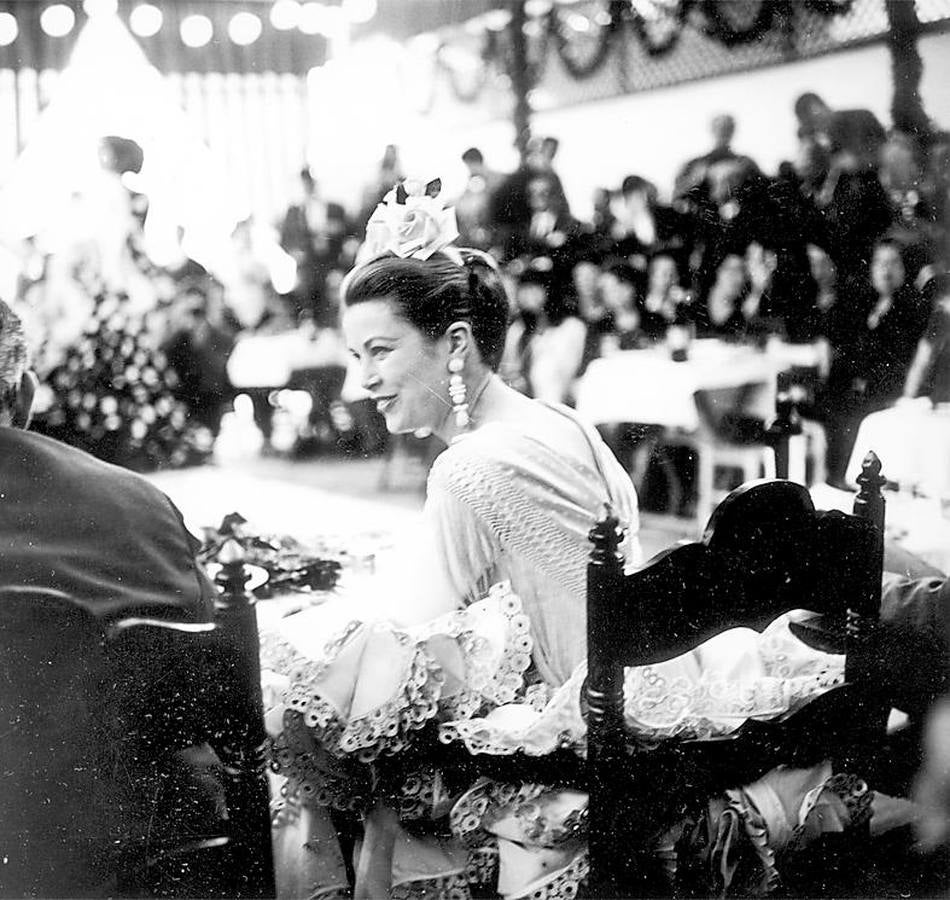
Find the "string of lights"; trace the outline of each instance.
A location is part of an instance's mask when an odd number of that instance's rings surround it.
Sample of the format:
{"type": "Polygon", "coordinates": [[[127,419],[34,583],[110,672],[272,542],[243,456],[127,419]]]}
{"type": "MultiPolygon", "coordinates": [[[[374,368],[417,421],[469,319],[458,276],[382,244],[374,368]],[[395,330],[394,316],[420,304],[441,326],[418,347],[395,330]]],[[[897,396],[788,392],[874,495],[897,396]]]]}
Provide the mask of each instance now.
{"type": "MultiPolygon", "coordinates": [[[[305,35],[335,38],[349,27],[364,25],[372,20],[377,10],[377,0],[343,0],[337,5],[307,0],[276,0],[272,2],[244,3],[228,19],[223,34],[218,32],[214,16],[198,11],[181,16],[176,23],[180,39],[186,47],[199,48],[225,38],[240,47],[253,45],[268,27],[280,32],[297,31],[305,35]]],[[[51,2],[44,5],[39,14],[39,26],[49,38],[66,38],[76,29],[78,6],[86,16],[119,12],[119,0],[84,0],[80,3],[51,2]]],[[[152,38],[169,26],[169,18],[163,10],[168,4],[141,2],[132,4],[122,4],[128,16],[128,25],[133,34],[141,38],[152,38]]],[[[0,47],[12,46],[21,36],[22,30],[17,12],[4,8],[0,13],[0,47]]]]}

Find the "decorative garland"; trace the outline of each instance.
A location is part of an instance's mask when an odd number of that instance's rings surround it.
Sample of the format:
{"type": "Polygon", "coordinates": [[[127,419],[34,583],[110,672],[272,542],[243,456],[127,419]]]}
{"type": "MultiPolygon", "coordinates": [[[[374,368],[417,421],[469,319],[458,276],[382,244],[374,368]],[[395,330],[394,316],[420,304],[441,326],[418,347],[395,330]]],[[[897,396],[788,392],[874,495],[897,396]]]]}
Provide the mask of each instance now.
{"type": "Polygon", "coordinates": [[[609,21],[600,27],[594,52],[587,60],[580,60],[571,53],[567,28],[556,5],[551,8],[547,20],[549,32],[553,36],[555,49],[561,62],[570,75],[576,79],[585,79],[590,77],[602,67],[609,55],[614,40],[621,34],[624,18],[624,11],[627,5],[626,0],[609,0],[608,7],[609,21]]]}
{"type": "Polygon", "coordinates": [[[701,6],[706,22],[706,31],[728,47],[751,43],[764,37],[771,28],[778,12],[784,12],[785,0],[729,0],[725,4],[719,0],[702,0],[701,6]],[[740,1],[751,13],[747,24],[739,25],[728,15],[728,10],[740,1]]]}
{"type": "MultiPolygon", "coordinates": [[[[541,34],[533,40],[529,75],[532,84],[543,74],[549,42],[553,42],[558,58],[571,77],[578,80],[590,78],[604,66],[614,46],[624,41],[626,27],[630,28],[639,44],[651,58],[659,58],[671,52],[677,45],[691,11],[696,8],[700,12],[704,31],[728,47],[748,44],[761,39],[779,22],[790,23],[793,9],[793,0],[654,0],[657,18],[666,34],[658,38],[656,25],[630,0],[606,0],[607,21],[597,27],[594,49],[585,56],[578,54],[571,37],[564,11],[555,3],[541,20],[541,34]],[[736,10],[745,21],[737,21],[736,10]]],[[[452,91],[458,100],[465,103],[475,102],[489,80],[489,69],[492,63],[510,72],[510,48],[504,34],[486,30],[479,74],[470,86],[461,83],[457,73],[445,60],[440,49],[437,59],[439,67],[446,72],[452,91]]],[[[854,0],[804,0],[804,7],[823,16],[835,16],[849,13],[854,0]]]]}
{"type": "MultiPolygon", "coordinates": [[[[626,17],[638,40],[651,58],[658,58],[664,56],[673,50],[678,43],[681,36],[687,15],[693,4],[693,0],[677,0],[673,9],[660,15],[669,24],[669,31],[666,37],[659,41],[654,38],[648,22],[635,6],[631,6],[626,17]]],[[[658,4],[657,8],[658,12],[666,9],[666,4],[658,4]]]]}

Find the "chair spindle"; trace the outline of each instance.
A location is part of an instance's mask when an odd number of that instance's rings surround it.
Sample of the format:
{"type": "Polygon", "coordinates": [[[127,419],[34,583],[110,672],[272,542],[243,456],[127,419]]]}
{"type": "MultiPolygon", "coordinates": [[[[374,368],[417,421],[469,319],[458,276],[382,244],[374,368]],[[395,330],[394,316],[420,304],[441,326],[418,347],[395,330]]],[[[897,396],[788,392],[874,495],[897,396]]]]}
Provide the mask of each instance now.
{"type": "MultiPolygon", "coordinates": [[[[876,678],[870,668],[883,665],[885,661],[866,651],[877,633],[881,601],[884,551],[884,531],[886,504],[882,491],[887,480],[881,475],[882,463],[873,451],[869,451],[862,462],[861,472],[857,479],[859,490],[853,505],[854,515],[872,524],[867,540],[873,542],[868,546],[866,556],[868,564],[863,572],[863,581],[853,595],[857,602],[855,607],[848,607],[845,645],[846,651],[845,679],[850,683],[868,685],[881,683],[881,673],[876,678]]],[[[880,692],[876,695],[865,692],[861,702],[877,708],[877,716],[872,715],[870,710],[856,720],[864,722],[869,735],[868,746],[872,746],[871,735],[875,729],[885,727],[890,705],[880,692]]],[[[849,761],[856,771],[873,772],[874,760],[866,757],[849,761]]]]}
{"type": "Polygon", "coordinates": [[[791,480],[804,484],[806,479],[805,462],[806,453],[801,418],[795,397],[791,392],[784,392],[778,395],[776,402],[776,417],[769,426],[766,432],[766,441],[773,449],[775,456],[776,478],[791,480]]]}
{"type": "Polygon", "coordinates": [[[221,591],[216,601],[215,619],[235,653],[231,681],[238,696],[247,697],[251,707],[241,722],[232,722],[221,752],[228,784],[226,790],[230,821],[242,823],[241,832],[231,837],[241,848],[240,858],[245,862],[239,885],[242,897],[268,898],[276,896],[271,838],[268,783],[266,771],[266,745],[259,651],[259,637],[254,596],[245,588],[252,575],[244,563],[244,551],[236,540],[228,540],[222,548],[219,557],[221,568],[215,580],[221,591]]]}
{"type": "Polygon", "coordinates": [[[617,780],[613,776],[623,764],[625,753],[623,714],[623,669],[614,663],[619,638],[616,632],[616,614],[612,602],[623,579],[623,559],[619,551],[622,534],[619,522],[608,503],[604,516],[592,529],[589,536],[592,546],[587,575],[588,597],[595,601],[588,604],[587,624],[588,674],[585,691],[588,727],[589,817],[589,850],[593,880],[590,886],[592,896],[615,896],[618,888],[617,857],[612,845],[613,823],[620,812],[616,789],[617,780]]]}

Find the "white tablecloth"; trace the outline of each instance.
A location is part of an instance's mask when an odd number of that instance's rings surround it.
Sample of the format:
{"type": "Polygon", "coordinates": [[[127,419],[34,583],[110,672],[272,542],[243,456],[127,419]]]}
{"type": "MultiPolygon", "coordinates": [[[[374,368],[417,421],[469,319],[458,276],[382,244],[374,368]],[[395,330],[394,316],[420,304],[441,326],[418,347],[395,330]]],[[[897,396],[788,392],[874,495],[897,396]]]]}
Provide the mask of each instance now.
{"type": "Polygon", "coordinates": [[[665,347],[620,352],[592,362],[577,387],[576,404],[579,413],[596,424],[627,422],[660,425],[694,432],[700,424],[694,397],[696,391],[735,388],[745,385],[759,385],[744,409],[768,419],[773,414],[777,373],[787,366],[770,355],[753,349],[714,341],[696,341],[691,347],[689,360],[674,363],[665,347]]]}
{"type": "MultiPolygon", "coordinates": [[[[913,496],[909,493],[887,490],[885,494],[885,533],[887,538],[944,572],[950,572],[950,520],[943,512],[939,502],[932,499],[913,496]]],[[[817,509],[836,509],[848,513],[852,513],[855,494],[833,488],[825,484],[813,486],[810,492],[817,509]]]]}
{"type": "Polygon", "coordinates": [[[929,400],[922,399],[868,415],[860,425],[846,475],[848,482],[855,483],[861,469],[861,462],[869,450],[873,450],[881,460],[883,475],[903,488],[916,491],[933,498],[950,498],[950,410],[932,408],[929,400]]]}

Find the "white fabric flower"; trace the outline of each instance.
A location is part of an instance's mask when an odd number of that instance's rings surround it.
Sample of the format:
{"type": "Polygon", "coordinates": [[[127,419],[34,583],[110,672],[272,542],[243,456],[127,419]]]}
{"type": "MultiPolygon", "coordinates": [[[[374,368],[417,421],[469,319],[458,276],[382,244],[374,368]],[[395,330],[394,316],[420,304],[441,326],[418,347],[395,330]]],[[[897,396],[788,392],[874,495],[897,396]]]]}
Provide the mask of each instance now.
{"type": "Polygon", "coordinates": [[[453,257],[458,254],[451,246],[459,235],[454,208],[446,208],[438,197],[425,192],[425,188],[418,182],[407,182],[400,188],[392,189],[377,207],[367,224],[365,241],[360,253],[362,263],[390,251],[401,258],[429,259],[435,252],[450,250],[453,257]]]}

